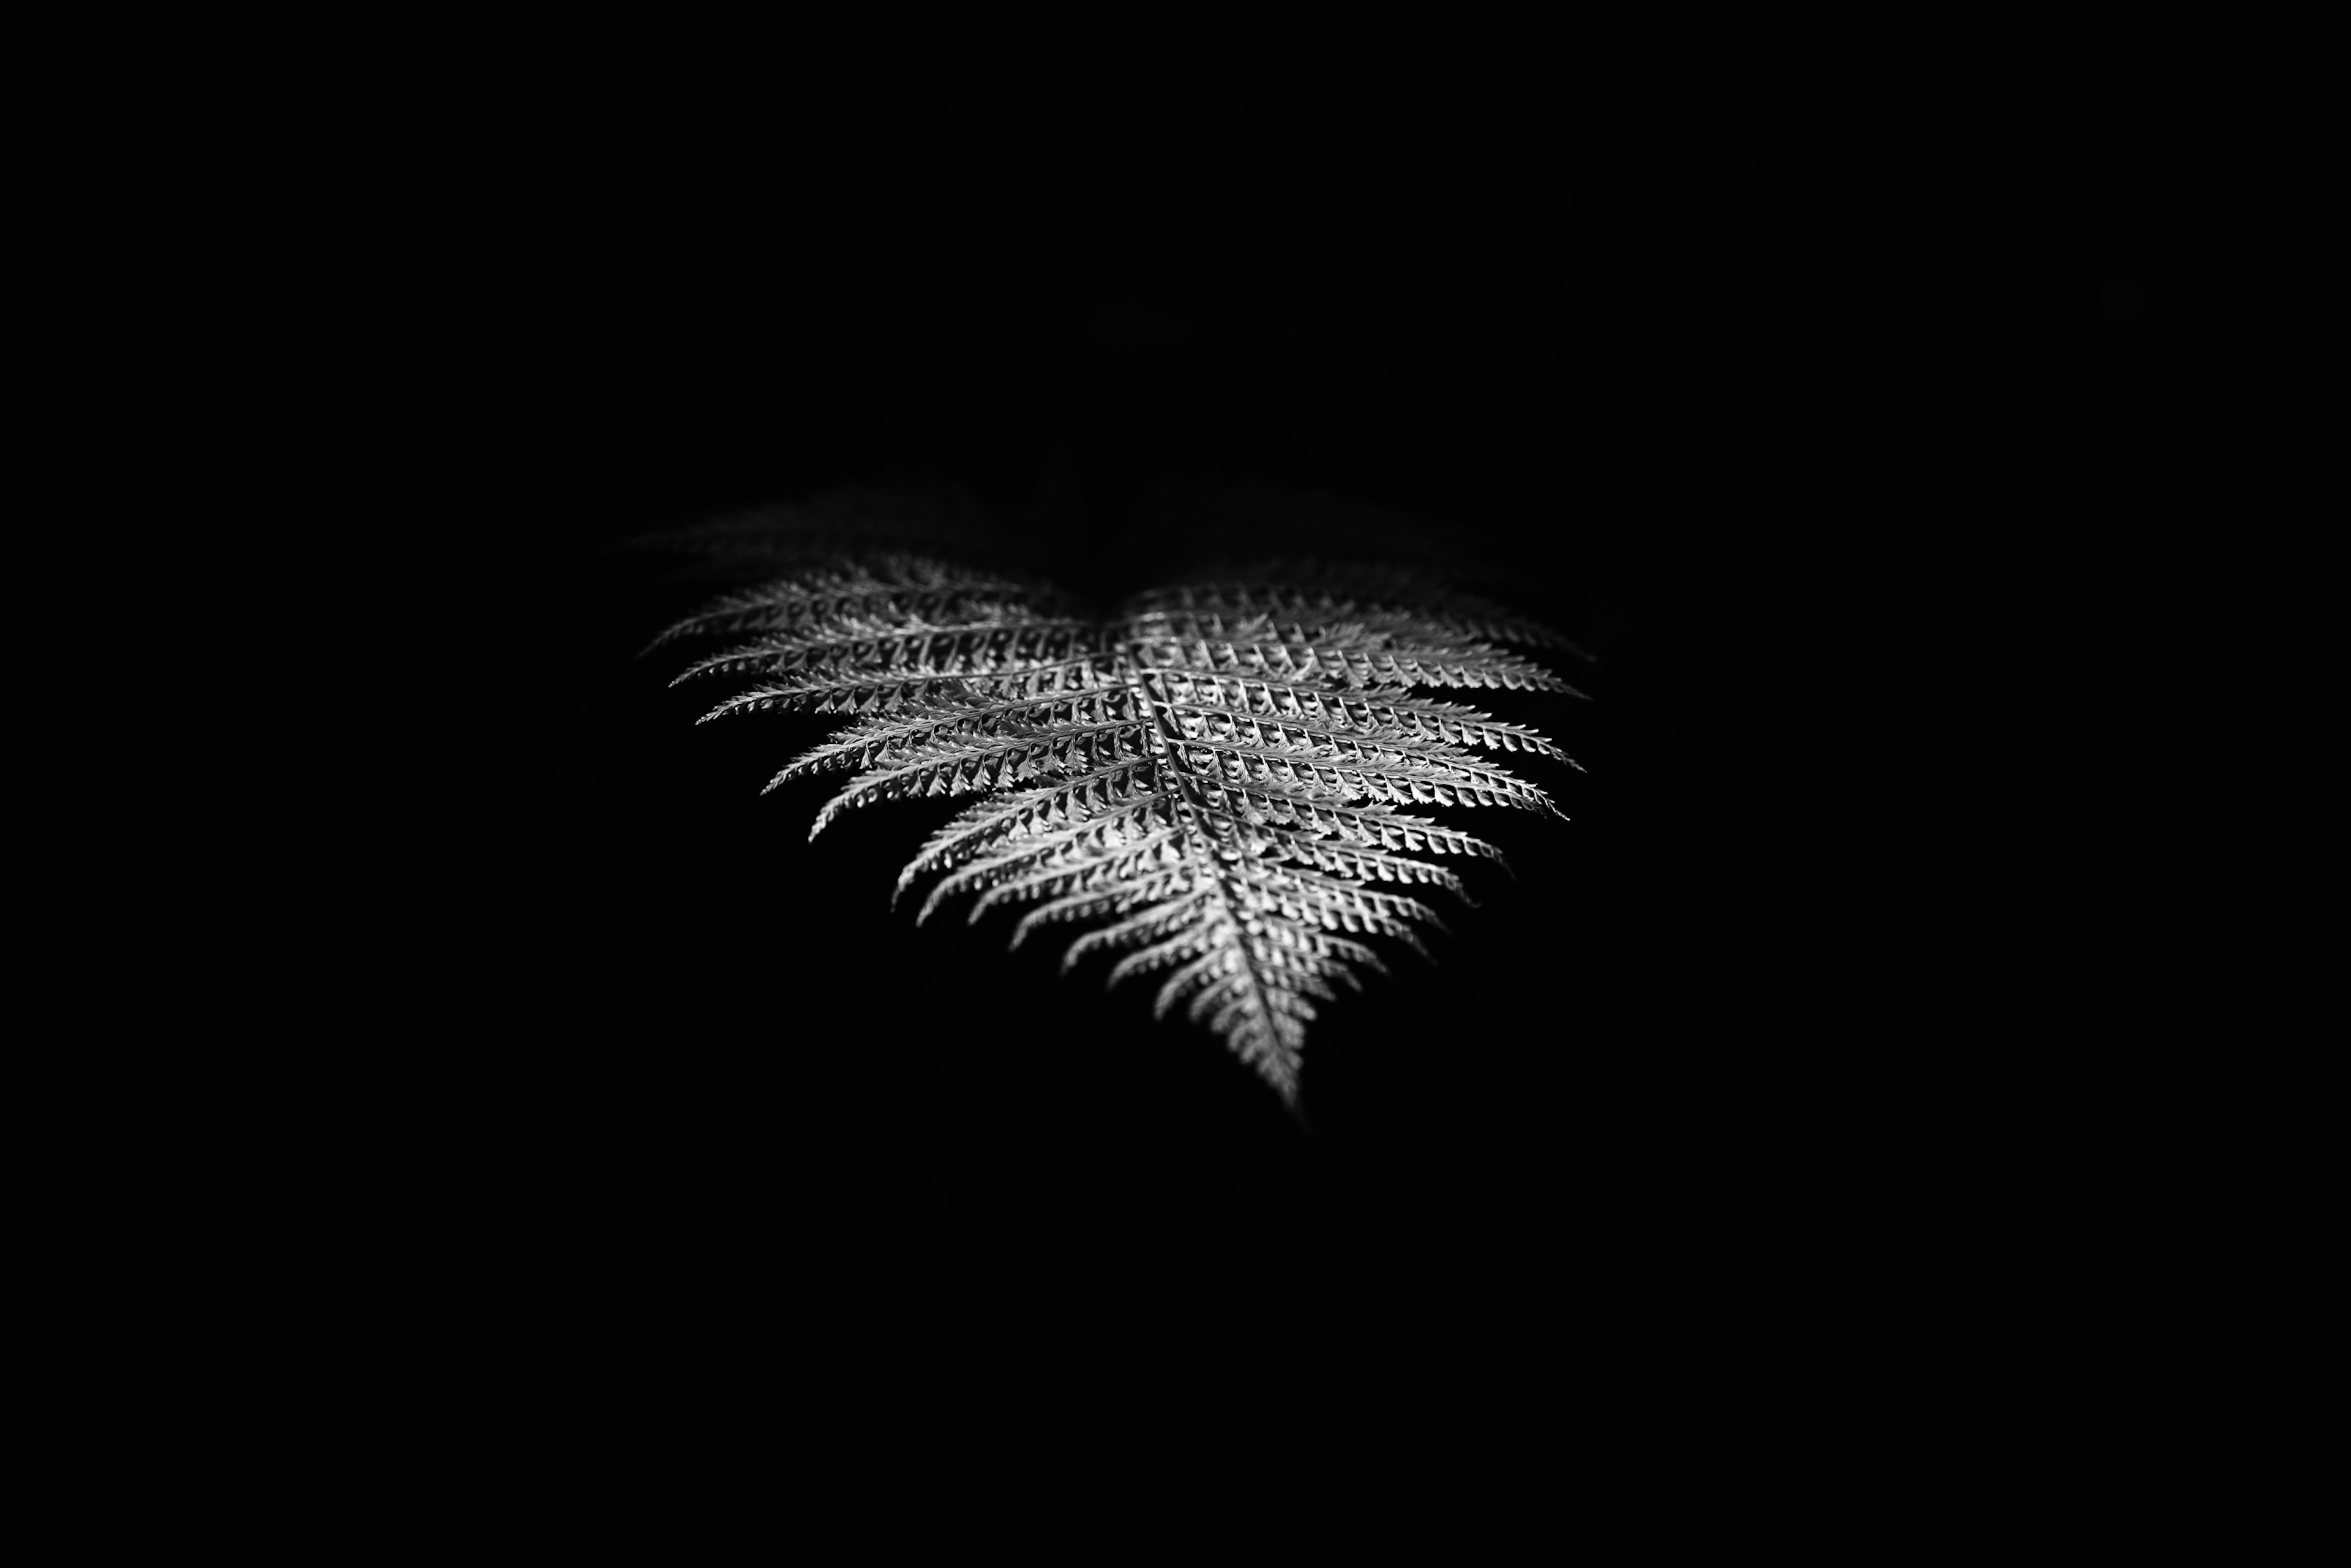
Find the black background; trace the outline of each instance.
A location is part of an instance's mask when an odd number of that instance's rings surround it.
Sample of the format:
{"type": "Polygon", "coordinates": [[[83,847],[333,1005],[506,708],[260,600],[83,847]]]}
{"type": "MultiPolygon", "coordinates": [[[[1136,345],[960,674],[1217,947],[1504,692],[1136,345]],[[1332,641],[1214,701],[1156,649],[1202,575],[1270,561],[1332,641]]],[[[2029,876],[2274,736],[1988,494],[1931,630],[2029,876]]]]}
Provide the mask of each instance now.
{"type": "Polygon", "coordinates": [[[1995,1452],[2024,1365],[2095,1361],[2077,1288],[2115,1240],[2080,1133],[2111,1088],[2095,1047],[2037,1051],[1985,993],[2025,988],[2052,955],[1996,920],[1975,874],[2008,790],[1975,708],[1951,699],[2032,612],[2019,580],[2048,580],[2177,497],[2161,467],[2173,399],[2227,323],[2186,230],[2228,172],[2179,105],[2050,77],[1959,92],[1892,71],[1816,90],[1632,93],[1592,61],[1375,48],[767,60],[739,81],[548,57],[418,89],[367,159],[385,288],[370,307],[489,724],[457,768],[471,807],[446,954],[469,998],[384,1065],[404,1118],[381,1180],[387,1297],[419,1378],[463,1389],[486,1446],[649,1463],[683,1447],[718,1487],[820,1432],[842,1452],[1120,1468],[1149,1456],[1269,1451],[1370,1459],[1449,1448],[1657,1476],[1712,1455],[1901,1472],[1927,1444],[1995,1452]],[[807,843],[820,785],[758,791],[824,725],[774,717],[695,728],[707,699],[635,651],[690,600],[602,543],[919,465],[1008,507],[1051,490],[1097,548],[1154,477],[1204,457],[1479,530],[1519,563],[1515,596],[1601,657],[1573,698],[1488,702],[1554,735],[1588,770],[1540,772],[1573,821],[1464,822],[1509,849],[1517,878],[1480,870],[1433,968],[1404,955],[1309,1043],[1305,1131],[1213,1040],[1005,938],[1011,920],[914,922],[888,888],[946,804],[861,811],[807,843]]]}

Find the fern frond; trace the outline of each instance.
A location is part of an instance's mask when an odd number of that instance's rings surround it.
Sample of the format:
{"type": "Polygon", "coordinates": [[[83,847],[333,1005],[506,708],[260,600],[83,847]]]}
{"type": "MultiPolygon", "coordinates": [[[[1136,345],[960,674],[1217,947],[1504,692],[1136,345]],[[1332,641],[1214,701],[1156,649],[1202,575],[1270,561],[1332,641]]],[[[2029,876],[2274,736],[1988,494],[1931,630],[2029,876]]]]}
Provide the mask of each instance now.
{"type": "Polygon", "coordinates": [[[877,800],[957,794],[1005,788],[1038,778],[1113,766],[1123,760],[1149,760],[1137,726],[1130,722],[1117,721],[1005,738],[989,737],[956,741],[935,741],[913,749],[912,759],[860,774],[820,811],[810,832],[811,841],[840,812],[877,800]]]}
{"type": "Polygon", "coordinates": [[[1122,762],[1061,783],[1048,784],[1016,796],[1008,802],[985,802],[971,808],[939,831],[902,874],[897,889],[901,894],[914,878],[928,872],[961,864],[994,843],[1012,843],[1120,807],[1140,815],[1173,810],[1154,787],[1155,762],[1122,762]]]}
{"type": "MultiPolygon", "coordinates": [[[[735,674],[748,683],[703,716],[785,708],[843,714],[852,721],[774,774],[769,789],[820,773],[851,775],[814,816],[811,839],[845,811],[881,800],[978,794],[925,841],[896,882],[893,905],[919,877],[937,874],[916,923],[955,898],[970,898],[969,918],[1023,904],[1012,945],[1050,925],[1085,925],[1064,950],[1064,970],[1094,952],[1119,952],[1106,983],[1156,977],[1155,1016],[1183,1006],[1282,1094],[1295,1099],[1307,1026],[1341,985],[1359,989],[1361,970],[1385,971],[1374,938],[1427,952],[1420,933],[1445,927],[1436,910],[1405,889],[1432,888],[1473,904],[1461,876],[1422,855],[1505,861],[1498,846],[1416,812],[1420,807],[1507,807],[1559,816],[1549,792],[1500,764],[1499,752],[1573,761],[1538,730],[1414,691],[1425,687],[1573,692],[1555,673],[1502,644],[1576,651],[1551,629],[1416,575],[1378,568],[1242,573],[1152,590],[1101,619],[1048,583],[904,550],[867,559],[825,559],[723,597],[665,630],[654,645],[724,634],[738,641],[692,661],[678,679],[735,674]]],[[[726,533],[705,547],[751,551],[747,537],[726,533]]]]}
{"type": "Polygon", "coordinates": [[[1100,727],[1117,721],[1130,706],[1123,691],[1101,688],[993,703],[968,701],[909,702],[896,711],[908,716],[869,717],[840,732],[840,738],[817,747],[793,761],[770,780],[768,790],[809,773],[854,767],[866,768],[906,754],[917,747],[959,736],[1047,735],[1070,726],[1100,727]]]}
{"type": "Polygon", "coordinates": [[[905,704],[977,694],[1019,699],[1049,692],[1079,690],[1096,684],[1098,660],[1092,655],[1043,664],[965,674],[922,671],[896,674],[813,676],[764,683],[719,703],[696,723],[740,713],[805,708],[817,713],[845,712],[876,713],[893,711],[905,704]]]}
{"type": "Polygon", "coordinates": [[[1575,767],[1574,761],[1538,732],[1525,727],[1504,723],[1455,703],[1413,698],[1400,686],[1334,694],[1311,685],[1227,675],[1202,677],[1180,672],[1162,672],[1171,706],[1180,710],[1226,710],[1256,716],[1307,719],[1374,737],[1402,735],[1499,749],[1531,751],[1575,767]]]}
{"type": "Polygon", "coordinates": [[[1139,611],[1241,620],[1260,616],[1312,626],[1359,619],[1388,618],[1441,631],[1465,640],[1511,643],[1567,653],[1588,661],[1590,657],[1557,630],[1510,612],[1481,598],[1434,585],[1425,578],[1392,566],[1276,562],[1260,569],[1255,577],[1177,585],[1139,597],[1139,611]]]}
{"type": "Polygon", "coordinates": [[[856,619],[884,619],[897,612],[931,623],[945,623],[956,617],[974,618],[1029,589],[1021,580],[998,574],[970,574],[925,557],[887,557],[870,569],[852,564],[811,569],[801,576],[772,581],[724,596],[668,627],[647,646],[647,653],[683,638],[781,630],[824,622],[844,622],[856,619]]]}
{"type": "Polygon", "coordinates": [[[1008,622],[994,619],[942,626],[921,623],[892,630],[873,622],[852,622],[836,630],[847,633],[818,637],[784,632],[695,661],[673,682],[674,685],[712,673],[754,674],[822,681],[832,670],[852,669],[867,674],[915,671],[929,675],[988,674],[1072,659],[1097,648],[1095,628],[1076,621],[1008,622]]]}
{"type": "Polygon", "coordinates": [[[1238,641],[1199,633],[1196,628],[1138,622],[1134,644],[1146,650],[1153,667],[1211,674],[1243,673],[1344,689],[1425,685],[1564,691],[1565,683],[1531,661],[1469,642],[1454,646],[1405,644],[1359,625],[1332,628],[1317,636],[1293,625],[1285,636],[1268,627],[1268,635],[1238,641]]]}

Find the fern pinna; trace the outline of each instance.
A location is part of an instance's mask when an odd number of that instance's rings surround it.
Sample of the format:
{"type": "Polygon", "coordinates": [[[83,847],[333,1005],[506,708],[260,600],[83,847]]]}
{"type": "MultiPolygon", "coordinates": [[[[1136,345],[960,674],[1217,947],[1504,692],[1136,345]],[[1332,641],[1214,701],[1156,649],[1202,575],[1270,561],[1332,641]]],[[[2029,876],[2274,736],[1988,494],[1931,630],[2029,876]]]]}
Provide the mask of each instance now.
{"type": "Polygon", "coordinates": [[[1141,593],[1106,619],[1042,582],[919,554],[797,569],[710,605],[656,639],[732,634],[745,640],[695,663],[678,680],[729,674],[750,682],[704,718],[785,708],[853,715],[853,722],[780,770],[768,789],[808,774],[850,775],[815,818],[811,838],[846,810],[889,799],[983,793],[930,839],[900,876],[893,902],[922,876],[944,873],[921,906],[918,924],[952,898],[973,894],[972,920],[998,904],[1033,904],[1013,931],[1014,947],[1046,924],[1092,923],[1067,948],[1064,971],[1093,951],[1123,949],[1107,979],[1159,974],[1155,1017],[1182,1003],[1294,1105],[1306,1027],[1339,980],[1358,990],[1357,967],[1384,968],[1364,936],[1392,936],[1427,956],[1415,927],[1439,916],[1407,889],[1434,887],[1472,903],[1458,875],[1417,855],[1503,857],[1493,844],[1413,812],[1416,806],[1509,806],[1559,815],[1547,793],[1480,753],[1523,751],[1574,764],[1541,733],[1460,705],[1412,695],[1416,686],[1572,690],[1556,674],[1496,643],[1575,650],[1550,630],[1391,568],[1283,568],[1141,593]]]}

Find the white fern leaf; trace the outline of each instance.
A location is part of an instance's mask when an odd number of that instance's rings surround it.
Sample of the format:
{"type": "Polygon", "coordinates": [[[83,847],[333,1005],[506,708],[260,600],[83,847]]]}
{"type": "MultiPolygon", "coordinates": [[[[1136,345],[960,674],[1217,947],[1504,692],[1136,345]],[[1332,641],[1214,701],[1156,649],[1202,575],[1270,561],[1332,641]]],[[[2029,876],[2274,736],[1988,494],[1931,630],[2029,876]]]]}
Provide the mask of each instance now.
{"type": "MultiPolygon", "coordinates": [[[[1395,940],[1427,956],[1420,931],[1443,923],[1409,888],[1432,888],[1472,903],[1460,876],[1421,855],[1506,860],[1493,844],[1422,815],[1419,807],[1506,807],[1560,816],[1548,792],[1499,764],[1499,752],[1573,762],[1537,730],[1414,692],[1419,687],[1572,691],[1551,669],[1499,643],[1576,651],[1550,629],[1410,573],[1370,567],[1256,572],[1146,591],[1107,616],[1016,574],[902,550],[864,561],[831,556],[721,598],[667,629],[653,645],[726,635],[739,641],[693,661],[678,680],[731,674],[748,683],[704,716],[790,708],[851,716],[851,723],[778,771],[769,789],[816,774],[850,775],[814,817],[812,838],[843,812],[882,800],[976,794],[908,862],[891,896],[935,873],[917,923],[954,898],[970,897],[973,921],[995,907],[1029,905],[1012,933],[1015,947],[1045,925],[1080,925],[1063,966],[1115,952],[1107,983],[1155,976],[1155,1014],[1184,1009],[1294,1103],[1308,1023],[1364,969],[1385,971],[1371,938],[1395,940]]],[[[727,534],[703,543],[757,557],[753,535],[727,534]]]]}

